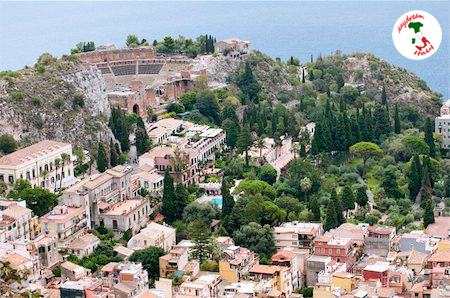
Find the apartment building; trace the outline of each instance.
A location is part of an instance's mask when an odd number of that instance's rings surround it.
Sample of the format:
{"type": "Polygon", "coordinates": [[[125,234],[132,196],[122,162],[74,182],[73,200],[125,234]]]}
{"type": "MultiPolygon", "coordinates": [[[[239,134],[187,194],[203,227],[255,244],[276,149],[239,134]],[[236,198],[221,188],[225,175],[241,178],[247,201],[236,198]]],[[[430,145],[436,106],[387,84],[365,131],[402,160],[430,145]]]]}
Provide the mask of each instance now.
{"type": "Polygon", "coordinates": [[[323,234],[323,225],[320,223],[304,223],[295,221],[293,222],[288,222],[274,228],[273,233],[277,250],[287,247],[291,247],[300,248],[310,252],[312,252],[313,248],[313,242],[316,236],[323,234]]]}
{"type": "Polygon", "coordinates": [[[100,280],[95,278],[90,277],[86,277],[78,280],[68,280],[62,283],[59,288],[59,292],[60,297],[79,297],[102,298],[108,298],[115,297],[110,290],[111,289],[103,288],[100,280]]]}
{"type": "Polygon", "coordinates": [[[176,298],[187,298],[191,297],[208,298],[218,297],[219,293],[219,285],[222,280],[220,275],[212,274],[206,274],[208,275],[203,275],[198,278],[194,281],[188,281],[183,283],[179,286],[177,291],[174,296],[176,298]]]}
{"type": "Polygon", "coordinates": [[[101,269],[101,278],[103,287],[111,289],[116,296],[114,297],[123,298],[134,297],[148,290],[148,272],[143,268],[141,263],[125,262],[115,263],[117,262],[110,262],[101,269]]]}
{"type": "Polygon", "coordinates": [[[336,239],[332,237],[319,236],[314,239],[314,255],[319,256],[328,256],[337,262],[346,264],[348,270],[350,270],[355,262],[355,257],[353,253],[353,242],[349,239],[336,239]]]}
{"type": "Polygon", "coordinates": [[[166,278],[170,278],[171,275],[176,272],[184,269],[184,268],[188,263],[188,252],[187,248],[175,247],[169,251],[169,253],[159,258],[159,267],[160,277],[166,278]]]}
{"type": "Polygon", "coordinates": [[[41,226],[44,234],[56,237],[58,248],[67,248],[71,242],[85,234],[90,227],[85,207],[70,207],[58,205],[50,212],[40,218],[41,226]]]}
{"type": "Polygon", "coordinates": [[[380,256],[387,256],[393,244],[393,240],[395,235],[396,235],[396,231],[395,227],[373,226],[368,227],[368,235],[365,240],[365,249],[367,253],[380,256]]]}
{"type": "Polygon", "coordinates": [[[137,186],[138,189],[145,189],[151,196],[156,197],[162,197],[163,191],[164,180],[164,176],[159,174],[158,175],[158,170],[146,164],[139,167],[133,174],[131,178],[132,183],[137,186]]]}
{"type": "Polygon", "coordinates": [[[238,246],[231,245],[224,249],[222,255],[221,259],[219,262],[219,272],[221,277],[225,280],[232,283],[240,281],[243,276],[246,275],[253,266],[259,263],[259,257],[253,252],[246,248],[238,246]]]}
{"type": "Polygon", "coordinates": [[[442,136],[442,142],[441,147],[446,149],[450,149],[450,100],[447,100],[443,105],[440,110],[440,116],[435,118],[435,132],[440,135],[442,136]]]}
{"type": "Polygon", "coordinates": [[[137,234],[142,228],[146,226],[149,216],[152,212],[148,198],[136,197],[133,199],[126,199],[113,204],[104,203],[99,206],[100,212],[99,217],[99,224],[111,229],[124,232],[130,230],[133,235],[137,234]]]}
{"type": "Polygon", "coordinates": [[[156,246],[160,247],[164,249],[164,251],[168,251],[175,246],[176,242],[176,229],[169,226],[165,226],[154,222],[151,222],[143,229],[138,234],[133,236],[128,242],[127,247],[133,249],[141,249],[146,248],[150,246],[156,246]]]}
{"type": "Polygon", "coordinates": [[[33,227],[35,218],[32,213],[31,209],[26,208],[26,202],[24,201],[0,200],[0,241],[11,241],[33,239],[35,235],[33,227]]]}
{"type": "Polygon", "coordinates": [[[289,269],[285,267],[272,265],[262,265],[258,264],[258,265],[253,266],[249,272],[250,276],[256,281],[271,280],[272,295],[275,295],[275,297],[290,297],[293,291],[293,287],[291,283],[291,273],[289,269]]]}
{"type": "Polygon", "coordinates": [[[107,170],[103,173],[93,175],[88,177],[64,191],[59,200],[59,204],[74,207],[85,207],[89,223],[89,227],[101,224],[99,216],[101,209],[105,209],[110,205],[135,196],[137,194],[132,192],[131,173],[133,169],[120,165],[107,170]]]}
{"type": "Polygon", "coordinates": [[[164,138],[164,145],[159,145],[153,148],[148,152],[139,157],[139,165],[142,166],[146,164],[151,166],[152,168],[156,168],[159,174],[162,176],[167,168],[171,175],[176,178],[180,178],[181,182],[186,185],[198,183],[199,175],[199,171],[207,161],[214,160],[216,151],[221,149],[225,144],[226,133],[221,129],[202,125],[197,125],[184,121],[173,119],[164,119],[159,121],[155,125],[164,120],[167,123],[174,122],[173,127],[177,127],[176,134],[164,138]],[[179,177],[178,177],[173,168],[172,159],[175,155],[176,150],[181,151],[181,155],[185,158],[186,167],[179,177]]]}
{"type": "Polygon", "coordinates": [[[62,186],[63,188],[74,184],[78,180],[74,177],[73,170],[72,144],[68,144],[49,140],[45,140],[37,143],[4,156],[0,158],[0,181],[5,181],[11,190],[13,184],[19,179],[24,179],[29,181],[32,186],[40,186],[52,191],[56,191],[62,186]],[[66,155],[69,160],[62,160],[62,156],[66,155]]]}
{"type": "Polygon", "coordinates": [[[302,286],[300,284],[299,282],[300,280],[299,276],[298,263],[297,255],[292,252],[286,251],[282,250],[284,251],[279,251],[279,252],[272,256],[272,265],[285,267],[289,269],[291,274],[290,273],[291,279],[291,283],[294,290],[302,286]]]}
{"type": "Polygon", "coordinates": [[[78,238],[73,241],[70,244],[68,248],[70,253],[75,255],[80,259],[86,256],[88,256],[92,254],[97,246],[100,244],[100,239],[96,236],[92,234],[88,233],[78,238]]]}
{"type": "Polygon", "coordinates": [[[171,135],[183,132],[186,129],[194,125],[193,123],[187,121],[171,118],[165,118],[167,119],[162,119],[156,122],[149,125],[146,128],[148,135],[153,144],[157,144],[166,142],[171,135]]]}

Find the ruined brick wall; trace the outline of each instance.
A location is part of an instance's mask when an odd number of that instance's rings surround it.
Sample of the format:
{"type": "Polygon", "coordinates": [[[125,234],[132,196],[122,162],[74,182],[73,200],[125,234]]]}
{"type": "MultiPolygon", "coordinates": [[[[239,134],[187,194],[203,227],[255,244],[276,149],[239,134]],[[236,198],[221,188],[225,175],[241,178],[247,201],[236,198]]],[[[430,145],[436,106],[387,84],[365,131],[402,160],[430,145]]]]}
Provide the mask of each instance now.
{"type": "Polygon", "coordinates": [[[88,52],[76,54],[77,57],[83,62],[95,64],[100,63],[115,61],[128,60],[155,59],[155,52],[153,47],[139,47],[137,48],[129,48],[109,50],[105,50],[88,52]]]}

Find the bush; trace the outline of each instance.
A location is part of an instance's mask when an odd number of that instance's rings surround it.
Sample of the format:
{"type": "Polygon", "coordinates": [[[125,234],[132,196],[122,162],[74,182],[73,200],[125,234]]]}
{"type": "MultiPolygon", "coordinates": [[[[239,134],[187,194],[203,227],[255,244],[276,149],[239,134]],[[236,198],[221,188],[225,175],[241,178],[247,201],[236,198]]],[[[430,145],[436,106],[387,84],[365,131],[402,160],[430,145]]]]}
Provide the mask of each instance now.
{"type": "Polygon", "coordinates": [[[386,156],[384,157],[380,160],[380,164],[384,167],[386,167],[390,165],[395,165],[396,163],[394,157],[390,156],[386,156]]]}
{"type": "Polygon", "coordinates": [[[298,293],[303,295],[303,297],[313,297],[313,288],[300,288],[299,290],[298,288],[298,293]]]}
{"type": "Polygon", "coordinates": [[[346,173],[342,175],[342,178],[345,184],[354,184],[358,182],[358,174],[354,173],[346,173]]]}
{"type": "Polygon", "coordinates": [[[202,271],[215,272],[219,272],[219,266],[217,262],[213,261],[206,261],[201,264],[200,269],[202,271]]]}
{"type": "Polygon", "coordinates": [[[84,96],[81,94],[75,94],[72,101],[72,105],[75,110],[78,107],[84,108],[84,96]]]}
{"type": "Polygon", "coordinates": [[[53,102],[53,106],[58,109],[59,109],[64,105],[64,101],[60,99],[58,99],[53,102]]]}
{"type": "Polygon", "coordinates": [[[36,97],[33,97],[31,102],[33,102],[31,103],[35,106],[39,106],[41,105],[41,101],[40,98],[36,97]]]}
{"type": "Polygon", "coordinates": [[[0,136],[0,152],[2,152],[5,154],[9,154],[13,152],[17,149],[18,145],[13,136],[12,136],[8,134],[4,134],[0,136]]]}
{"type": "Polygon", "coordinates": [[[45,72],[45,68],[42,64],[36,63],[34,67],[37,72],[42,74],[43,73],[45,72]]]}
{"type": "Polygon", "coordinates": [[[19,102],[23,100],[23,94],[20,92],[15,92],[11,94],[12,99],[13,99],[17,102],[19,102]]]}

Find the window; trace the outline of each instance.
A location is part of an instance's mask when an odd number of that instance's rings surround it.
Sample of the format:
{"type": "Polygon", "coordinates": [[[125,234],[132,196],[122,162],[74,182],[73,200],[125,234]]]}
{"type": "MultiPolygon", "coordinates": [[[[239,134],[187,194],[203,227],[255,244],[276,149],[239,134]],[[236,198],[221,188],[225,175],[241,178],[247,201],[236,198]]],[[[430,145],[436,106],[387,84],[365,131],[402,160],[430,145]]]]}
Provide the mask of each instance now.
{"type": "Polygon", "coordinates": [[[4,176],[2,173],[0,176],[0,181],[4,181],[4,176]]]}
{"type": "Polygon", "coordinates": [[[113,229],[118,229],[118,225],[117,220],[113,220],[113,229]]]}
{"type": "Polygon", "coordinates": [[[32,178],[34,179],[36,176],[35,169],[33,169],[32,172],[32,178]]]}
{"type": "Polygon", "coordinates": [[[28,170],[26,173],[26,179],[29,180],[30,180],[30,173],[28,170]]]}
{"type": "Polygon", "coordinates": [[[8,181],[10,184],[14,184],[14,177],[11,175],[8,176],[8,181]]]}

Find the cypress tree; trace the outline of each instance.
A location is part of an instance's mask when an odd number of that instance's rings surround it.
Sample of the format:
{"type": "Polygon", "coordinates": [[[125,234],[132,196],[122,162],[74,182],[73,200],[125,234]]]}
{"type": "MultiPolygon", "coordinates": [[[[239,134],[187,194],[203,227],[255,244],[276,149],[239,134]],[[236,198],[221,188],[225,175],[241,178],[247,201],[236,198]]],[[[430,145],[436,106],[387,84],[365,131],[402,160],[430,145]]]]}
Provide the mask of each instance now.
{"type": "Polygon", "coordinates": [[[420,160],[418,154],[415,154],[413,158],[411,163],[411,167],[408,173],[408,182],[409,196],[412,201],[415,202],[417,196],[421,188],[422,177],[421,176],[421,165],[420,160]]]}
{"type": "Polygon", "coordinates": [[[353,136],[352,129],[352,124],[349,119],[346,112],[344,112],[343,115],[343,119],[345,127],[346,133],[346,141],[347,141],[345,150],[348,150],[349,147],[355,143],[353,136]]]}
{"type": "Polygon", "coordinates": [[[357,116],[353,115],[351,117],[351,122],[350,120],[351,125],[352,141],[349,145],[350,146],[356,143],[361,141],[361,134],[357,118],[357,116]]]}
{"type": "Polygon", "coordinates": [[[326,220],[325,219],[324,229],[327,231],[334,228],[338,226],[338,222],[336,212],[336,208],[335,203],[334,201],[330,199],[327,205],[326,220]]]}
{"type": "Polygon", "coordinates": [[[373,117],[374,121],[373,128],[374,126],[374,138],[379,141],[381,136],[385,136],[385,137],[389,136],[390,130],[390,126],[386,111],[381,105],[377,105],[375,109],[373,117]]]}
{"type": "Polygon", "coordinates": [[[339,151],[345,151],[347,148],[347,132],[345,123],[342,115],[341,114],[338,118],[336,129],[336,134],[334,140],[334,148],[339,151]]]}
{"type": "Polygon", "coordinates": [[[398,134],[401,132],[401,128],[399,115],[398,108],[398,104],[395,104],[394,121],[394,131],[397,135],[398,134]]]}
{"type": "Polygon", "coordinates": [[[300,151],[300,157],[305,158],[307,155],[306,151],[305,146],[304,144],[301,144],[300,151]]]}
{"type": "Polygon", "coordinates": [[[231,213],[235,203],[233,197],[230,193],[229,187],[225,177],[222,180],[221,190],[222,200],[222,219],[223,219],[231,213]]]}
{"type": "Polygon", "coordinates": [[[310,82],[311,81],[315,80],[314,79],[313,69],[310,69],[308,72],[310,82]]]}
{"type": "Polygon", "coordinates": [[[314,221],[318,221],[319,222],[321,218],[320,210],[320,206],[319,204],[316,196],[313,196],[309,204],[309,208],[312,212],[314,216],[314,221]]]}
{"type": "Polygon", "coordinates": [[[383,83],[382,92],[381,98],[382,100],[382,104],[386,106],[387,106],[387,95],[385,86],[383,83]]]}
{"type": "Polygon", "coordinates": [[[103,173],[108,167],[108,162],[106,156],[106,154],[105,149],[103,145],[104,144],[98,143],[97,156],[97,168],[99,172],[103,173]]]}
{"type": "Polygon", "coordinates": [[[310,59],[311,63],[313,63],[313,56],[312,53],[310,59]]]}
{"type": "Polygon", "coordinates": [[[182,213],[184,209],[187,205],[188,197],[189,194],[185,187],[181,183],[177,183],[175,188],[174,207],[175,213],[174,211],[175,217],[174,221],[175,220],[180,219],[182,215],[182,213]]]}
{"type": "Polygon", "coordinates": [[[429,224],[435,223],[434,210],[433,204],[431,198],[426,198],[425,206],[424,221],[424,226],[427,227],[428,227],[429,224]]]}
{"type": "Polygon", "coordinates": [[[135,134],[136,142],[136,148],[138,156],[143,154],[148,151],[150,147],[149,144],[149,138],[147,133],[146,130],[140,127],[137,127],[136,130],[135,134]]]}
{"type": "Polygon", "coordinates": [[[345,85],[345,82],[343,77],[342,74],[339,73],[337,77],[336,82],[338,88],[338,92],[339,92],[341,88],[345,85]]]}
{"type": "Polygon", "coordinates": [[[335,210],[336,214],[337,224],[340,225],[345,222],[345,219],[343,215],[343,211],[344,211],[343,207],[342,202],[337,195],[336,191],[334,188],[331,193],[330,201],[331,200],[335,202],[335,210]]]}
{"type": "Polygon", "coordinates": [[[363,141],[370,141],[368,134],[366,123],[366,118],[365,120],[366,115],[366,111],[364,105],[363,107],[362,116],[360,115],[358,115],[358,122],[360,130],[360,140],[363,141]]]}
{"type": "Polygon", "coordinates": [[[353,210],[355,207],[355,199],[354,194],[350,186],[346,185],[344,188],[341,195],[342,199],[343,208],[345,211],[348,210],[353,210]]]}
{"type": "Polygon", "coordinates": [[[368,201],[368,197],[365,189],[363,188],[365,187],[360,187],[357,189],[356,200],[356,204],[357,202],[359,206],[363,207],[367,205],[368,201]]]}
{"type": "Polygon", "coordinates": [[[110,145],[110,163],[112,167],[114,167],[118,165],[118,157],[119,159],[118,153],[117,153],[115,144],[114,144],[112,139],[111,138],[110,145]]]}
{"type": "Polygon", "coordinates": [[[305,70],[303,66],[302,71],[302,83],[305,83],[305,70]]]}
{"type": "Polygon", "coordinates": [[[328,85],[327,88],[327,97],[330,98],[331,96],[331,91],[328,85]]]}
{"type": "Polygon", "coordinates": [[[246,164],[247,168],[249,165],[249,160],[248,151],[253,143],[250,131],[248,126],[244,125],[241,129],[239,137],[237,141],[237,146],[241,152],[245,152],[245,156],[246,164]]]}
{"type": "Polygon", "coordinates": [[[317,122],[314,138],[315,144],[316,142],[318,152],[322,152],[327,151],[331,148],[332,142],[328,127],[322,123],[320,121],[318,124],[317,122]]]}
{"type": "Polygon", "coordinates": [[[313,139],[310,150],[311,155],[315,156],[319,153],[317,144],[315,139],[313,139]]]}
{"type": "Polygon", "coordinates": [[[426,119],[425,128],[425,135],[424,139],[430,148],[430,157],[435,158],[436,156],[436,151],[434,139],[433,134],[434,129],[433,128],[433,124],[430,118],[428,118],[426,119]]]}
{"type": "Polygon", "coordinates": [[[173,179],[170,175],[168,169],[166,169],[164,179],[164,183],[162,203],[162,214],[164,215],[166,223],[171,223],[176,220],[176,216],[175,197],[174,183],[173,179]]]}
{"type": "Polygon", "coordinates": [[[403,194],[400,189],[397,182],[397,176],[395,170],[395,168],[389,167],[388,168],[385,172],[385,173],[381,186],[384,190],[386,195],[391,198],[402,198],[403,194]]]}

